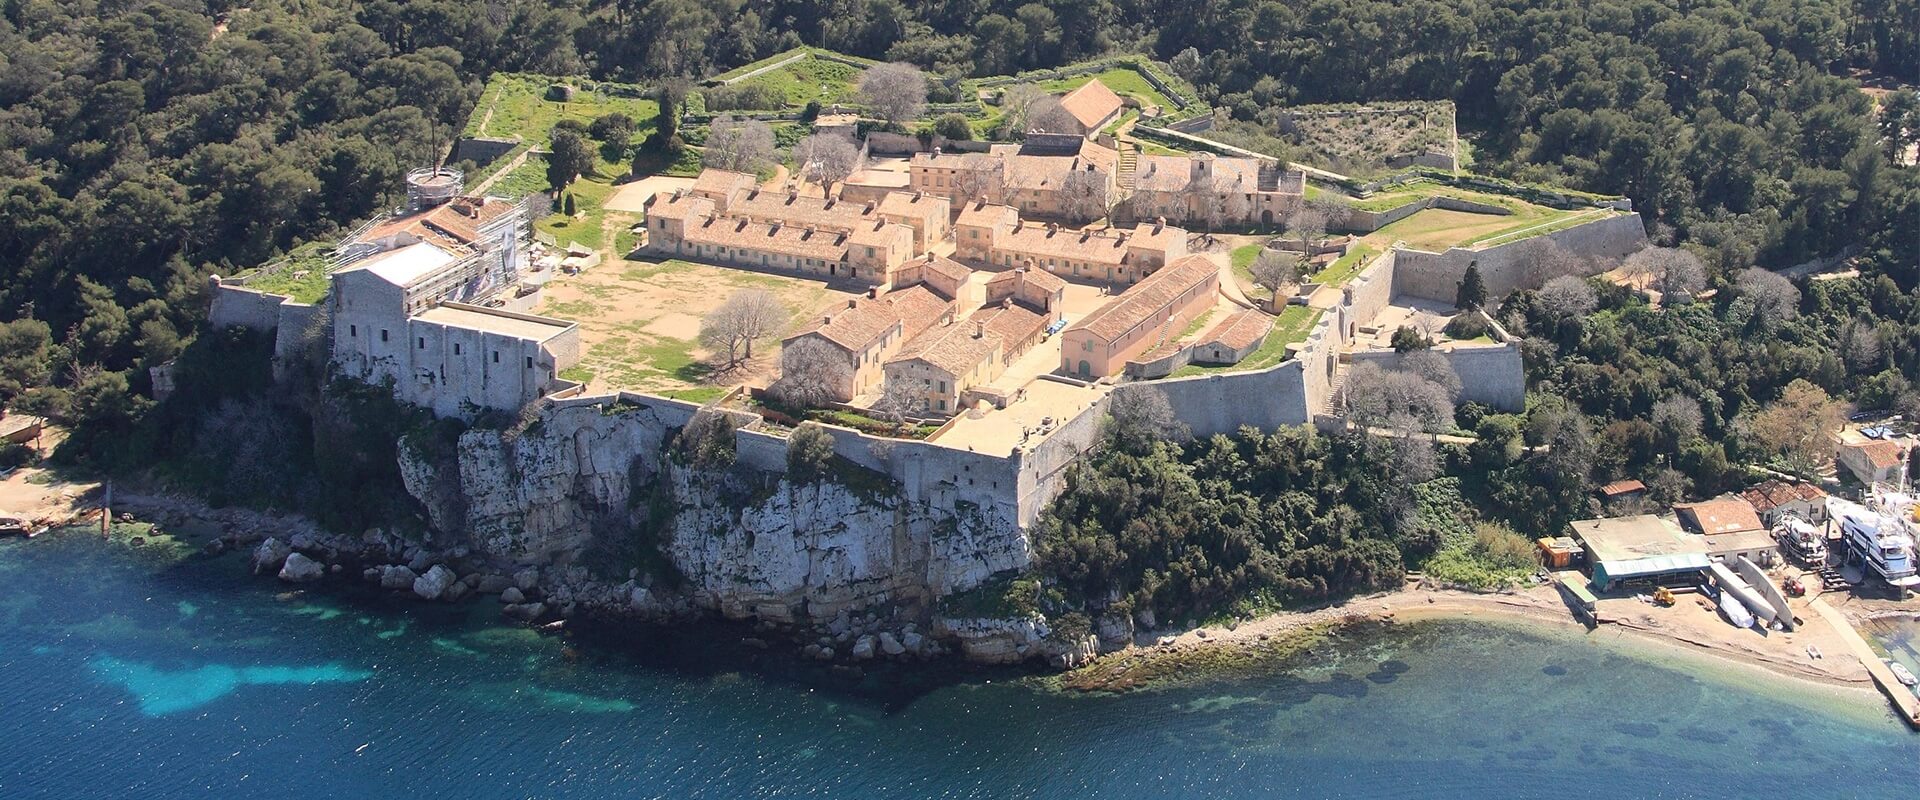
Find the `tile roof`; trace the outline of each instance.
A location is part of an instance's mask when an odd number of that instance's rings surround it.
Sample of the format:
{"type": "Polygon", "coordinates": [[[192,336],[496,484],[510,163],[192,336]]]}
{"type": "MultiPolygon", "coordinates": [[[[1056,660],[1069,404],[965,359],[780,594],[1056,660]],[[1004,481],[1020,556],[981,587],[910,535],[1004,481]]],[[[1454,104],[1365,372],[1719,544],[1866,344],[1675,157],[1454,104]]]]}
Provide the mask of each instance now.
{"type": "Polygon", "coordinates": [[[755,176],[744,173],[718,169],[708,168],[702,170],[696,178],[690,190],[694,193],[702,195],[728,197],[739,191],[750,189],[758,184],[755,176]]]}
{"type": "Polygon", "coordinates": [[[1177,192],[1187,191],[1191,184],[1194,160],[1211,160],[1212,191],[1218,193],[1250,193],[1258,191],[1259,163],[1256,159],[1244,157],[1223,157],[1202,153],[1190,155],[1159,155],[1141,154],[1135,167],[1134,186],[1136,191],[1177,192]]]}
{"type": "Polygon", "coordinates": [[[1018,211],[1009,206],[978,201],[964,204],[955,222],[956,226],[968,226],[991,227],[997,225],[1010,225],[1018,222],[1018,211]]]}
{"type": "Polygon", "coordinates": [[[801,226],[759,223],[743,219],[723,217],[710,217],[686,224],[684,240],[689,243],[742,248],[751,250],[793,255],[801,257],[836,261],[844,259],[848,244],[848,235],[837,231],[810,229],[801,226]]]}
{"type": "Polygon", "coordinates": [[[1226,319],[1212,327],[1200,340],[1205,343],[1215,343],[1237,351],[1263,341],[1273,325],[1274,318],[1256,309],[1244,309],[1229,315],[1226,319]]]}
{"type": "Polygon", "coordinates": [[[1876,470],[1883,470],[1891,468],[1899,464],[1901,459],[1905,457],[1906,449],[1900,442],[1883,439],[1844,445],[1854,449],[1865,457],[1870,465],[1876,470]]]}
{"type": "Polygon", "coordinates": [[[990,292],[996,287],[1006,283],[1024,284],[1029,285],[1044,293],[1053,293],[1064,289],[1067,284],[1063,279],[1043,269],[1029,268],[1023,266],[995,274],[985,282],[990,292]]]}
{"type": "Polygon", "coordinates": [[[965,282],[972,274],[971,268],[950,258],[929,252],[924,257],[910,262],[911,266],[917,266],[927,272],[958,283],[965,282]]]}
{"type": "Polygon", "coordinates": [[[429,241],[437,239],[446,246],[470,245],[480,238],[480,229],[517,210],[518,204],[503,198],[459,197],[433,208],[409,214],[395,216],[369,229],[356,241],[369,241],[386,238],[404,232],[429,241]]]}
{"type": "Polygon", "coordinates": [[[1741,498],[1725,497],[1701,502],[1675,504],[1674,509],[1682,524],[1697,532],[1705,534],[1719,534],[1764,529],[1753,507],[1741,498]]]}
{"type": "Polygon", "coordinates": [[[1061,96],[1061,105],[1084,129],[1091,130],[1108,117],[1120,110],[1124,104],[1121,98],[1096,78],[1061,96]]]}
{"type": "Polygon", "coordinates": [[[1642,481],[1635,479],[1625,479],[1614,481],[1599,487],[1599,493],[1611,497],[1633,492],[1645,491],[1646,487],[1642,481]]]}
{"type": "Polygon", "coordinates": [[[1771,480],[1746,489],[1741,496],[1758,511],[1769,511],[1792,502],[1803,501],[1816,503],[1827,496],[1823,490],[1810,483],[1798,481],[1771,480]]]}
{"type": "Polygon", "coordinates": [[[806,196],[780,191],[752,190],[736,197],[726,208],[726,214],[782,221],[788,224],[851,230],[875,219],[874,210],[871,204],[806,196]]]}
{"type": "Polygon", "coordinates": [[[649,217],[690,221],[712,216],[717,207],[714,201],[706,197],[690,193],[676,192],[672,194],[656,194],[651,197],[645,207],[645,214],[649,217]]]}
{"type": "Polygon", "coordinates": [[[909,341],[888,363],[892,364],[915,360],[923,361],[953,376],[966,375],[998,351],[1004,352],[1036,335],[1046,322],[1044,317],[1018,305],[1005,304],[980,309],[963,321],[928,329],[909,341]]]}
{"type": "Polygon", "coordinates": [[[945,218],[950,212],[950,202],[944,197],[917,192],[895,191],[883,197],[876,210],[879,215],[926,219],[945,218]]]}
{"type": "Polygon", "coordinates": [[[786,341],[809,335],[817,335],[851,352],[862,351],[896,325],[900,325],[904,337],[909,340],[941,319],[952,304],[927,288],[917,285],[884,294],[877,298],[857,298],[849,300],[847,305],[816,317],[809,325],[794,335],[787,337],[786,341]]]}
{"type": "Polygon", "coordinates": [[[912,230],[906,226],[896,223],[880,221],[875,221],[855,227],[849,235],[849,243],[857,245],[882,248],[890,248],[902,244],[911,249],[912,230]]]}
{"type": "Polygon", "coordinates": [[[1217,276],[1219,268],[1204,257],[1195,255],[1182,258],[1167,265],[1128,289],[1119,296],[1071,325],[1067,330],[1085,332],[1110,343],[1119,339],[1136,326],[1157,316],[1169,313],[1176,298],[1189,289],[1217,276]]]}

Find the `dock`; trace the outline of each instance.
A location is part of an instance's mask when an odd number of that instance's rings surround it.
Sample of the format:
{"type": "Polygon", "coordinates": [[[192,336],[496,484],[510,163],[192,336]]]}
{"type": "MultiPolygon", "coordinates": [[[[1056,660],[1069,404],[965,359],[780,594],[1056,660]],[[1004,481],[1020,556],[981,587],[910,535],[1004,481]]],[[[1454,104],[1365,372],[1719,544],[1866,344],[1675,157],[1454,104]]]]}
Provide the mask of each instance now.
{"type": "Polygon", "coordinates": [[[1808,604],[1832,625],[1870,674],[1876,684],[1895,707],[1897,714],[1915,728],[1920,730],[1920,695],[1916,695],[1913,689],[1901,683],[1844,615],[1819,598],[1815,598],[1808,604]]]}

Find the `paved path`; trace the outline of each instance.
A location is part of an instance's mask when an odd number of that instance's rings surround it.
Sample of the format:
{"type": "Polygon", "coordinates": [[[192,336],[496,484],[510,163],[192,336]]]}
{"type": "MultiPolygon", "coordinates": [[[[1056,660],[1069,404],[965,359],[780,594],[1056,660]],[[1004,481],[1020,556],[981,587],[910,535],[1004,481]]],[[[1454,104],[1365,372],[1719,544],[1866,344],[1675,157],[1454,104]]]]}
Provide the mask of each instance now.
{"type": "Polygon", "coordinates": [[[1913,690],[1899,682],[1892,672],[1843,614],[1820,598],[1816,598],[1808,604],[1831,624],[1896,708],[1897,714],[1914,726],[1920,728],[1920,698],[1913,690]]]}

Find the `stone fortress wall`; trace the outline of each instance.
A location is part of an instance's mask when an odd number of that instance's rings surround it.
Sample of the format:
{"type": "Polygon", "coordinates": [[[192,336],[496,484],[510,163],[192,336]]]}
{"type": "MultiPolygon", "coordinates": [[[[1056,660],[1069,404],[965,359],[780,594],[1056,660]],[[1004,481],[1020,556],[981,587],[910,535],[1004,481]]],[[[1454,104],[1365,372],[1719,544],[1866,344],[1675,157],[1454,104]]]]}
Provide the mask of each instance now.
{"type": "Polygon", "coordinates": [[[1502,245],[1480,249],[1451,248],[1440,253],[1399,248],[1396,258],[1395,294],[1452,304],[1458,285],[1470,263],[1478,267],[1490,298],[1499,298],[1530,283],[1528,272],[1534,253],[1551,243],[1588,259],[1591,274],[1601,273],[1648,244],[1640,214],[1632,213],[1610,217],[1502,245]]]}

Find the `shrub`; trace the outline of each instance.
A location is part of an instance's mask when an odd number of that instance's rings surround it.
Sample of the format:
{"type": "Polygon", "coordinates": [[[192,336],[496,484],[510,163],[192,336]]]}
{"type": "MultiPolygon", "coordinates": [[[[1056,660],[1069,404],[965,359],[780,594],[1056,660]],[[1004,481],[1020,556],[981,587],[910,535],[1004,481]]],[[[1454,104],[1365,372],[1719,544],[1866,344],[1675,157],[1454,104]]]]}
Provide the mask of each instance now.
{"type": "Polygon", "coordinates": [[[1401,326],[1394,331],[1391,340],[1392,349],[1397,352],[1402,353],[1426,349],[1432,347],[1432,341],[1422,334],[1412,328],[1405,326],[1401,326]]]}
{"type": "Polygon", "coordinates": [[[788,476],[795,482],[803,483],[815,480],[824,474],[835,454],[831,435],[817,424],[801,424],[789,438],[787,456],[788,476]]]}
{"type": "Polygon", "coordinates": [[[1455,316],[1446,326],[1444,330],[1447,336],[1457,340],[1468,340],[1487,335],[1490,329],[1488,322],[1480,313],[1467,313],[1455,316]]]}

